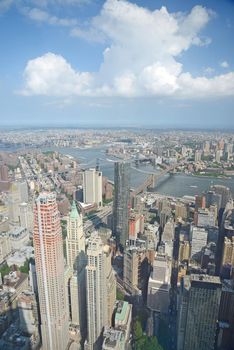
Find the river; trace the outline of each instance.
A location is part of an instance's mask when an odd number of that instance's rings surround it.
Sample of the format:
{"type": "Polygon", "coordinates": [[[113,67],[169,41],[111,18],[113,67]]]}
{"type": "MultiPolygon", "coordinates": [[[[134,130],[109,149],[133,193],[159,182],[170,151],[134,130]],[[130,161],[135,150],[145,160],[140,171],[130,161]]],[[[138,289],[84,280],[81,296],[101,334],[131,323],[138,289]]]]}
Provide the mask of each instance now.
{"type": "MultiPolygon", "coordinates": [[[[220,179],[209,177],[199,177],[183,174],[177,174],[173,175],[167,175],[160,179],[160,181],[156,184],[155,191],[161,194],[178,197],[181,197],[185,195],[193,196],[209,189],[210,185],[223,185],[229,187],[234,195],[234,178],[226,179],[220,179]]],[[[97,158],[99,159],[100,169],[103,173],[104,176],[106,176],[113,181],[114,175],[114,162],[118,159],[107,156],[105,152],[106,147],[102,147],[98,148],[79,149],[71,148],[60,148],[52,147],[46,150],[55,150],[63,154],[70,155],[79,160],[83,168],[84,167],[95,167],[97,158]]],[[[160,172],[160,169],[155,169],[152,165],[146,164],[148,165],[142,165],[137,169],[131,169],[131,187],[136,187],[142,184],[149,174],[146,173],[156,173],[160,172]]]]}

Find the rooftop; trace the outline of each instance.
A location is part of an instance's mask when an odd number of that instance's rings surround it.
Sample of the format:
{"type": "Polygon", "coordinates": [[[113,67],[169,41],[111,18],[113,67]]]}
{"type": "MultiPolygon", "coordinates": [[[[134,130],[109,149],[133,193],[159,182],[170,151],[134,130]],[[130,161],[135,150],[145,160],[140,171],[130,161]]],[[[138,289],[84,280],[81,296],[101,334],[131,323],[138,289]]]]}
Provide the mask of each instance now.
{"type": "Polygon", "coordinates": [[[127,310],[128,308],[128,304],[129,306],[128,302],[124,301],[119,301],[118,304],[116,313],[115,318],[116,321],[123,321],[126,317],[127,310]]]}

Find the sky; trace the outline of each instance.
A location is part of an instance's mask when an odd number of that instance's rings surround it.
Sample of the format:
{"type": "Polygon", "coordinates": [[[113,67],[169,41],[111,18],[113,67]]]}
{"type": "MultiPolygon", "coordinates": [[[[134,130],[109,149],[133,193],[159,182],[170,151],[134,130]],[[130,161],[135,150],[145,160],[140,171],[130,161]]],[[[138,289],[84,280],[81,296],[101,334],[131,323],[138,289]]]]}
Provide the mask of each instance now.
{"type": "Polygon", "coordinates": [[[47,126],[96,126],[105,127],[116,126],[199,128],[234,129],[234,0],[196,0],[105,0],[0,0],[0,125],[47,126]]]}

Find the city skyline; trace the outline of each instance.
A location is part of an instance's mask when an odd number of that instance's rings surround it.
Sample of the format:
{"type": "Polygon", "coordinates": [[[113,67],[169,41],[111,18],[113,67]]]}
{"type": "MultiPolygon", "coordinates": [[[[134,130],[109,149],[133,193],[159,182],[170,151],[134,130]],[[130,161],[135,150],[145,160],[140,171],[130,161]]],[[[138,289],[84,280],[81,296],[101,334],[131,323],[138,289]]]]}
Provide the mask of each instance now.
{"type": "Polygon", "coordinates": [[[234,308],[234,181],[234,133],[165,131],[103,130],[50,129],[42,131],[32,130],[1,131],[0,175],[0,349],[60,350],[189,350],[233,350],[234,324],[233,314],[234,308]]]}
{"type": "Polygon", "coordinates": [[[0,350],[234,350],[234,50],[234,0],[29,0],[0,0],[0,108],[1,112],[0,135],[0,350]]]}
{"type": "Polygon", "coordinates": [[[179,0],[172,3],[168,1],[119,1],[115,0],[99,1],[45,1],[41,2],[28,0],[16,1],[3,0],[0,5],[1,51],[0,85],[1,105],[3,118],[2,125],[77,125],[140,126],[209,128],[211,123],[213,128],[227,128],[233,125],[232,117],[234,88],[233,48],[231,44],[234,25],[233,2],[226,0],[221,3],[208,1],[185,3],[179,0]],[[168,29],[161,31],[158,24],[168,29]]]}

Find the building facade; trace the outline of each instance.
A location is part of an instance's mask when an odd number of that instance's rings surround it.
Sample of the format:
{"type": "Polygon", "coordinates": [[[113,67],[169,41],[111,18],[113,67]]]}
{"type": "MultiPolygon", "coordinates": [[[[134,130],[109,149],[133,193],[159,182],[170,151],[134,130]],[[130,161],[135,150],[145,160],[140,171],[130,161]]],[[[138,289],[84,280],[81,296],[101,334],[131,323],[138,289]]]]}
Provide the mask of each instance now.
{"type": "Polygon", "coordinates": [[[55,194],[45,192],[40,194],[36,200],[34,211],[34,237],[35,258],[39,298],[41,322],[42,346],[44,350],[52,350],[50,349],[65,350],[69,340],[68,325],[68,313],[65,295],[64,267],[63,246],[62,235],[59,214],[55,194]]]}
{"type": "Polygon", "coordinates": [[[102,205],[102,174],[103,173],[98,170],[94,169],[86,169],[84,173],[84,187],[83,189],[84,203],[91,204],[96,203],[97,207],[101,207],[102,205]]]}
{"type": "Polygon", "coordinates": [[[192,275],[183,277],[182,279],[179,302],[178,321],[177,350],[214,350],[215,346],[216,333],[222,287],[219,277],[213,276],[192,274],[192,275]]]}
{"type": "Polygon", "coordinates": [[[95,231],[91,236],[89,242],[87,252],[88,259],[86,269],[86,279],[87,307],[88,337],[87,342],[85,345],[86,349],[92,350],[99,349],[101,345],[101,334],[105,326],[111,326],[112,316],[116,299],[116,282],[111,263],[111,254],[109,246],[104,246],[103,242],[98,234],[95,231]]]}
{"type": "Polygon", "coordinates": [[[128,214],[129,194],[130,167],[130,163],[120,162],[116,162],[114,168],[114,192],[113,215],[113,232],[116,237],[117,243],[121,245],[124,249],[128,237],[129,229],[128,222],[129,212],[128,214]]]}

